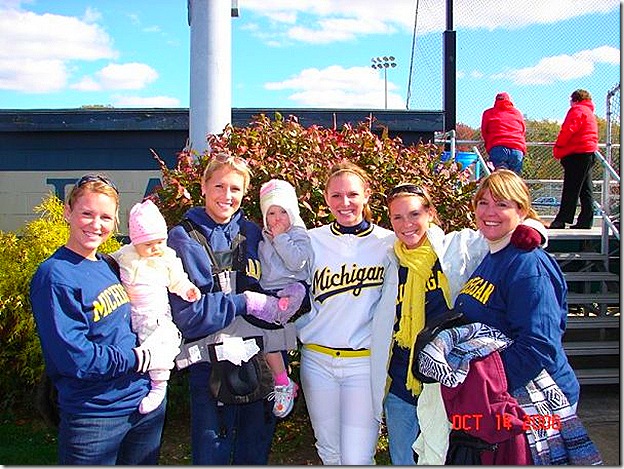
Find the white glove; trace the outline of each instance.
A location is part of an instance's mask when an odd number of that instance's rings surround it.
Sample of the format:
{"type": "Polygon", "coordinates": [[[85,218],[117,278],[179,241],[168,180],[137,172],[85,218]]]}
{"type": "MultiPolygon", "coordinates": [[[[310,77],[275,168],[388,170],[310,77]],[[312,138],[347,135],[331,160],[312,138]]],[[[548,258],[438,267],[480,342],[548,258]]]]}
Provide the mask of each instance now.
{"type": "Polygon", "coordinates": [[[157,326],[155,330],[150,334],[140,346],[133,349],[137,357],[137,372],[144,373],[153,370],[171,370],[174,366],[174,360],[180,351],[180,346],[182,338],[180,333],[173,323],[168,322],[157,326]]]}

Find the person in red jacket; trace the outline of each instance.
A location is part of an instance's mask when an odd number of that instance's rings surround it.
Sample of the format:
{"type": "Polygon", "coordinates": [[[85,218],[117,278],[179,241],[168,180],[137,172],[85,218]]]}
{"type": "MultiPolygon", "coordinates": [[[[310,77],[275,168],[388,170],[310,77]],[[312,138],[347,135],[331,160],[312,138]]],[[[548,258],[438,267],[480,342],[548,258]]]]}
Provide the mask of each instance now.
{"type": "Polygon", "coordinates": [[[502,92],[496,95],[493,107],[485,110],[482,115],[481,132],[489,158],[495,169],[509,169],[520,175],[524,156],[526,152],[525,132],[526,128],[523,115],[513,104],[508,93],[502,92]]]}
{"type": "Polygon", "coordinates": [[[593,222],[593,192],[591,170],[596,158],[595,153],[598,149],[598,127],[590,92],[579,88],[571,94],[571,106],[566,115],[553,149],[553,157],[560,161],[563,167],[564,175],[560,209],[549,228],[562,229],[573,222],[576,209],[577,200],[580,200],[581,209],[577,219],[577,223],[569,228],[591,229],[593,222]]]}

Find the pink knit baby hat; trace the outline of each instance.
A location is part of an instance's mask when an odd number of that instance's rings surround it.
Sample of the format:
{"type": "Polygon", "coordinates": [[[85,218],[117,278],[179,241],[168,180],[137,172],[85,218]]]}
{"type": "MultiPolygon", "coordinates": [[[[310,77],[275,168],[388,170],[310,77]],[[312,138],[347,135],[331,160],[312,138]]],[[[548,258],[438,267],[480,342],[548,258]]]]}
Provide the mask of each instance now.
{"type": "Polygon", "coordinates": [[[166,239],[168,234],[166,222],[158,208],[152,201],[148,199],[140,203],[135,204],[132,208],[129,215],[129,234],[131,242],[135,245],[159,239],[166,239]]]}

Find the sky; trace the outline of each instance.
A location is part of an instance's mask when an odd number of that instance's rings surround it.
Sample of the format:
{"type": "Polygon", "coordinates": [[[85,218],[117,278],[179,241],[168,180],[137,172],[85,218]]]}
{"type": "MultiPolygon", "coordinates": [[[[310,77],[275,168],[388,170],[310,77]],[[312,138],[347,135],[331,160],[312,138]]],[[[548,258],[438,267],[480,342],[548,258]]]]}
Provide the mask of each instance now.
{"type": "MultiPolygon", "coordinates": [[[[383,71],[371,68],[372,58],[393,56],[397,66],[386,70],[388,109],[442,110],[442,35],[446,27],[446,0],[238,0],[239,16],[232,19],[232,108],[333,108],[384,109],[386,97],[383,71]]],[[[189,104],[190,33],[186,0],[0,0],[0,109],[61,109],[95,105],[122,108],[187,108],[189,104]]],[[[620,81],[620,0],[454,0],[453,27],[457,32],[457,122],[478,128],[482,111],[492,105],[496,93],[505,90],[528,119],[561,121],[569,107],[569,93],[580,87],[591,91],[598,116],[605,117],[606,94],[620,81]]]]}

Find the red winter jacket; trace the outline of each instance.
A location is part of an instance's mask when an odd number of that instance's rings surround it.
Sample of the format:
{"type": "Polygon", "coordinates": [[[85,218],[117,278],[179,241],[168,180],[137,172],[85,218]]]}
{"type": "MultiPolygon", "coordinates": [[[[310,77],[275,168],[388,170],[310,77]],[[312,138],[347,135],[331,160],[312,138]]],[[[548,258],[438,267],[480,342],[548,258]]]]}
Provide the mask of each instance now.
{"type": "Polygon", "coordinates": [[[500,99],[496,99],[493,107],[485,110],[482,115],[481,130],[481,134],[484,141],[487,153],[492,148],[496,146],[502,146],[519,150],[526,155],[526,149],[525,134],[526,130],[524,118],[522,114],[513,104],[510,99],[506,98],[500,99]]]}
{"type": "Polygon", "coordinates": [[[588,153],[592,153],[598,150],[598,130],[597,121],[594,111],[594,103],[590,100],[583,100],[578,102],[573,102],[565,117],[553,149],[553,156],[559,160],[571,154],[588,153]]]}

